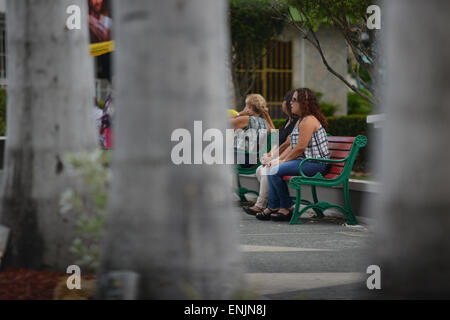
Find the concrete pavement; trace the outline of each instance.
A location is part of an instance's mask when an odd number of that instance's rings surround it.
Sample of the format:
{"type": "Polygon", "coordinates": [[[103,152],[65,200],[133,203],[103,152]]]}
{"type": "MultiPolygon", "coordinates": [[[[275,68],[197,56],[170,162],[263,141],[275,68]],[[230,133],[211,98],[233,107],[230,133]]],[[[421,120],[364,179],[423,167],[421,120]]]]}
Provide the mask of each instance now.
{"type": "MultiPolygon", "coordinates": [[[[240,207],[236,207],[235,214],[239,215],[240,223],[240,239],[241,249],[246,270],[246,278],[248,286],[253,296],[257,296],[262,299],[352,299],[365,298],[367,277],[366,270],[369,265],[366,254],[370,248],[371,235],[365,218],[358,227],[343,226],[345,219],[337,217],[326,217],[322,220],[316,219],[301,219],[306,223],[301,225],[291,225],[287,222],[259,221],[253,216],[246,214],[240,207]]],[[[313,213],[307,213],[306,217],[312,217],[313,213]]]]}

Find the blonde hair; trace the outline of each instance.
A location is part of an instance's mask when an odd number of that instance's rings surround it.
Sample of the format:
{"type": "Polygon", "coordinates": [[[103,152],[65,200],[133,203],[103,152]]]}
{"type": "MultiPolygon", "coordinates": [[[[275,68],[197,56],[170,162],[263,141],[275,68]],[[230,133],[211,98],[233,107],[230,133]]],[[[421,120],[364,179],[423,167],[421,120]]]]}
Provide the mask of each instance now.
{"type": "Polygon", "coordinates": [[[262,95],[258,94],[248,94],[246,98],[245,103],[251,106],[254,111],[259,115],[263,115],[265,110],[267,109],[267,105],[266,101],[262,95]]]}
{"type": "Polygon", "coordinates": [[[269,112],[266,101],[262,95],[258,94],[249,94],[246,98],[245,103],[251,106],[254,111],[261,117],[265,120],[268,125],[272,124],[272,128],[274,126],[273,125],[268,112],[269,112]]]}

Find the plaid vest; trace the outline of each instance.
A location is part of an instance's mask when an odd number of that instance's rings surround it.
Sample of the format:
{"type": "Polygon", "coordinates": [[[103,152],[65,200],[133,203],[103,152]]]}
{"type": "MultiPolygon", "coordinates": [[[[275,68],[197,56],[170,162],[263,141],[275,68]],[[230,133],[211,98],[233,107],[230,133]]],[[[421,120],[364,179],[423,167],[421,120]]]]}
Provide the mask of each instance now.
{"type": "MultiPolygon", "coordinates": [[[[303,155],[298,158],[318,158],[329,159],[330,155],[328,147],[328,141],[327,134],[324,128],[320,125],[318,130],[314,132],[308,145],[304,151],[303,155]]],[[[292,149],[298,144],[299,128],[297,125],[292,132],[290,140],[292,149]]]]}

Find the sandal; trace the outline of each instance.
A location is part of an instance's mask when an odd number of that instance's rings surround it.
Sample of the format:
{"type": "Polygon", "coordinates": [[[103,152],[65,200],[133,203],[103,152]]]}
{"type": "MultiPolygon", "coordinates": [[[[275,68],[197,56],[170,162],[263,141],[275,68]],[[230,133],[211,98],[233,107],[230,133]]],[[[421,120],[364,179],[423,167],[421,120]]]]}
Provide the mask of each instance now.
{"type": "Polygon", "coordinates": [[[258,213],[262,211],[262,209],[256,210],[251,209],[251,207],[249,206],[244,206],[243,209],[246,213],[250,215],[254,215],[254,216],[258,213]]]}
{"type": "Polygon", "coordinates": [[[257,219],[260,220],[266,221],[271,219],[271,215],[277,212],[278,210],[279,209],[274,209],[266,208],[266,209],[257,213],[256,216],[257,219]],[[264,211],[266,210],[269,210],[269,212],[264,211]]]}
{"type": "Polygon", "coordinates": [[[292,217],[293,213],[293,209],[292,211],[290,208],[288,213],[284,213],[276,212],[278,213],[273,213],[270,215],[270,219],[273,221],[290,221],[292,217]]]}

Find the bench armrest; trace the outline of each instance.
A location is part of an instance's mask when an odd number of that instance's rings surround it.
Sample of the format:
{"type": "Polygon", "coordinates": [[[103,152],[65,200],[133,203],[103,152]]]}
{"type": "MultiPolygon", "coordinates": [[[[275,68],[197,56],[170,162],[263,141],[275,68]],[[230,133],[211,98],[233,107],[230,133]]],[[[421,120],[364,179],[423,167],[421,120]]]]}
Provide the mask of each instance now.
{"type": "Polygon", "coordinates": [[[317,173],[317,174],[311,177],[304,175],[303,171],[302,173],[302,168],[305,162],[310,161],[322,162],[327,163],[339,163],[344,162],[348,160],[348,156],[342,159],[332,159],[312,158],[306,158],[300,162],[299,170],[301,177],[306,178],[313,179],[311,178],[318,179],[316,178],[323,179],[323,177],[321,173],[317,173]]]}

